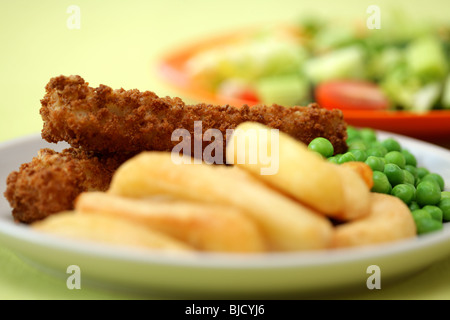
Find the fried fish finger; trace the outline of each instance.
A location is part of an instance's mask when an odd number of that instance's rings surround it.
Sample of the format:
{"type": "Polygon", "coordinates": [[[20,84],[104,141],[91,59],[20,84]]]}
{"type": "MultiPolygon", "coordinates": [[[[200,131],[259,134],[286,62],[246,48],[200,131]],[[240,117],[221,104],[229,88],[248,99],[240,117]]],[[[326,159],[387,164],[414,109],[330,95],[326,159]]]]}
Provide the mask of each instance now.
{"type": "Polygon", "coordinates": [[[11,205],[13,218],[18,222],[29,223],[42,219],[54,213],[72,209],[75,198],[82,192],[90,190],[104,191],[108,188],[114,171],[129,157],[124,155],[103,157],[78,149],[70,148],[59,152],[46,148],[39,151],[37,156],[30,162],[21,165],[18,171],[11,172],[7,179],[7,187],[4,195],[11,205]]]}
{"type": "MultiPolygon", "coordinates": [[[[46,86],[46,93],[41,103],[40,113],[44,122],[42,137],[49,142],[67,141],[72,147],[80,147],[98,153],[157,151],[170,151],[179,141],[172,141],[172,133],[177,129],[186,129],[194,139],[200,139],[194,130],[196,121],[202,121],[202,135],[209,129],[219,129],[223,134],[222,148],[226,146],[226,129],[233,129],[242,122],[253,121],[278,129],[305,143],[309,143],[313,139],[320,136],[329,139],[334,146],[336,153],[343,153],[347,148],[346,141],[346,125],[341,110],[327,110],[315,104],[304,107],[294,107],[286,108],[278,105],[249,107],[245,105],[239,108],[227,105],[221,106],[203,104],[187,105],[180,98],[160,97],[150,91],[114,89],[104,85],[93,88],[78,75],[53,77],[46,86]]],[[[203,150],[210,142],[201,141],[203,150]]],[[[225,151],[222,156],[225,160],[225,151]]]]}

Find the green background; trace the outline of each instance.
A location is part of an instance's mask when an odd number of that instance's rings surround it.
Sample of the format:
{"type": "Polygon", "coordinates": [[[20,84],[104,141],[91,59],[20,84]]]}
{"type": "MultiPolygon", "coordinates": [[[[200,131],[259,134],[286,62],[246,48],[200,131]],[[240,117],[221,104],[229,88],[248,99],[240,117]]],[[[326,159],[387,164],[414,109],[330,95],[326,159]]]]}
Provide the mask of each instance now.
{"type": "MultiPolygon", "coordinates": [[[[44,88],[49,79],[54,76],[76,74],[81,76],[93,86],[103,84],[116,88],[151,90],[161,96],[180,96],[189,102],[189,97],[184,97],[159,78],[156,65],[164,55],[200,39],[232,30],[255,26],[294,22],[303,15],[314,14],[342,21],[367,19],[366,9],[371,4],[379,5],[381,12],[381,27],[383,27],[383,12],[394,9],[408,17],[412,25],[420,20],[450,21],[450,2],[444,0],[410,1],[323,1],[279,0],[275,1],[243,0],[181,0],[131,1],[70,0],[10,1],[0,0],[0,142],[41,131],[42,123],[39,113],[40,101],[44,94],[44,88]],[[81,29],[69,29],[66,22],[70,15],[67,10],[70,5],[77,5],[81,11],[81,29]]],[[[0,245],[0,299],[117,299],[136,298],[130,294],[87,288],[80,290],[68,290],[64,279],[57,278],[42,272],[23,262],[11,252],[0,245]]],[[[342,293],[338,298],[385,299],[450,299],[450,278],[448,274],[450,258],[412,277],[385,288],[354,293],[342,293]]]]}

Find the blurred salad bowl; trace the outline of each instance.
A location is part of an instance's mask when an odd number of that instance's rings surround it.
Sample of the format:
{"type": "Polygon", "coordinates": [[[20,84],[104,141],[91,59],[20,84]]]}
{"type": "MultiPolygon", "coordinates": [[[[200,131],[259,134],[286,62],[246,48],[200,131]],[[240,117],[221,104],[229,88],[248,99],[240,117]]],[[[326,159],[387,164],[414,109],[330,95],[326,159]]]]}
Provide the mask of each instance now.
{"type": "Polygon", "coordinates": [[[230,33],[201,41],[165,57],[160,64],[160,74],[186,95],[203,102],[234,105],[277,104],[286,106],[301,105],[317,102],[324,107],[341,109],[348,123],[357,126],[364,126],[391,131],[419,138],[437,137],[450,137],[450,26],[437,27],[430,24],[401,27],[401,23],[397,21],[394,29],[388,27],[378,30],[370,30],[360,25],[340,26],[315,20],[304,20],[300,26],[291,25],[257,28],[230,33]]]}

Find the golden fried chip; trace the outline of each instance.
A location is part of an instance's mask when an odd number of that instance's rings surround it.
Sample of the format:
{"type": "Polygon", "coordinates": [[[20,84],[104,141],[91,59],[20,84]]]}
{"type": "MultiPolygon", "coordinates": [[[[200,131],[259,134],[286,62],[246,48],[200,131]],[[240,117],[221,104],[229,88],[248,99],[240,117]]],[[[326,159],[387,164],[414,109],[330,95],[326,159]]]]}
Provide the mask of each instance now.
{"type": "Polygon", "coordinates": [[[388,242],[415,237],[416,235],[416,227],[409,208],[398,198],[390,195],[377,193],[371,193],[371,206],[369,214],[367,216],[336,226],[333,239],[332,247],[351,247],[388,242]]]}
{"type": "Polygon", "coordinates": [[[140,224],[161,232],[190,245],[201,251],[230,252],[265,252],[265,240],[255,223],[235,208],[212,204],[195,203],[184,201],[169,201],[125,198],[120,196],[99,192],[87,192],[81,194],[76,200],[76,210],[81,213],[98,214],[123,218],[140,224]]]}
{"type": "Polygon", "coordinates": [[[314,152],[310,151],[305,144],[282,132],[278,132],[278,137],[272,129],[257,123],[248,122],[238,125],[227,145],[227,162],[232,163],[250,172],[259,178],[303,203],[320,212],[330,215],[341,213],[344,207],[343,189],[341,180],[333,165],[314,152]],[[268,172],[268,162],[271,162],[272,170],[268,172]]]}
{"type": "Polygon", "coordinates": [[[256,223],[268,241],[272,250],[301,250],[320,249],[328,247],[331,238],[332,226],[328,219],[303,205],[281,194],[246,172],[237,167],[222,166],[202,164],[176,164],[172,161],[170,152],[144,152],[124,163],[116,172],[112,180],[109,193],[126,197],[141,198],[163,194],[186,200],[230,206],[238,208],[256,223]]]}
{"type": "Polygon", "coordinates": [[[340,166],[352,168],[355,172],[359,173],[358,174],[363,180],[369,189],[373,189],[372,188],[374,184],[373,177],[373,171],[370,166],[363,162],[359,161],[347,161],[349,162],[345,162],[340,166]]]}
{"type": "Polygon", "coordinates": [[[33,229],[55,235],[76,239],[91,241],[113,245],[173,251],[183,252],[194,251],[192,247],[161,233],[120,218],[109,216],[93,215],[81,214],[75,211],[66,211],[50,216],[43,220],[36,222],[31,225],[33,229]]]}
{"type": "Polygon", "coordinates": [[[371,204],[370,191],[365,181],[353,168],[340,165],[335,165],[335,168],[341,178],[343,191],[344,205],[343,211],[330,215],[333,218],[343,221],[353,220],[365,216],[369,213],[371,204]]]}

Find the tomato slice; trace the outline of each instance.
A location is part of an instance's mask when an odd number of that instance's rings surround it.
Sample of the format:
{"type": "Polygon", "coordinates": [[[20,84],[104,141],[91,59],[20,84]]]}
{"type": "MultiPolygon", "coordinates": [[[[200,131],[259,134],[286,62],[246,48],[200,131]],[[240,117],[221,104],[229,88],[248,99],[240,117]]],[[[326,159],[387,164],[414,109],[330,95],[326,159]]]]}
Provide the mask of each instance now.
{"type": "Polygon", "coordinates": [[[348,80],[344,81],[332,81],[319,84],[315,90],[315,98],[318,104],[328,109],[353,109],[376,110],[383,110],[388,109],[390,104],[388,99],[379,87],[374,83],[359,81],[348,80]]]}
{"type": "Polygon", "coordinates": [[[258,103],[260,100],[256,92],[257,91],[255,91],[251,89],[247,88],[238,94],[237,98],[248,101],[254,103],[258,103]]]}
{"type": "Polygon", "coordinates": [[[220,97],[227,99],[227,98],[238,99],[250,104],[254,104],[260,102],[257,92],[249,85],[238,80],[229,80],[224,82],[217,88],[217,95],[220,97]]]}

